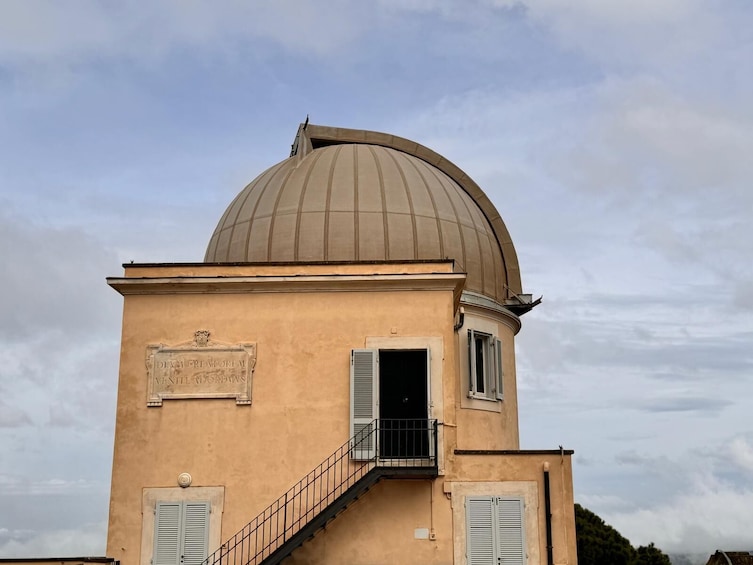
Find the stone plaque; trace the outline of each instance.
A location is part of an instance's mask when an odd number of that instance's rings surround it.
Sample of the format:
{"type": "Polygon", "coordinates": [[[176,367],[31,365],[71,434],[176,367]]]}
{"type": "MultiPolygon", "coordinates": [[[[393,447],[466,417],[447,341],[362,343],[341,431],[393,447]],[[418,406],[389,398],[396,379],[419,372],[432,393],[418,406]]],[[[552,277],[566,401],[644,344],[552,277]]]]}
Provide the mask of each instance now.
{"type": "Polygon", "coordinates": [[[251,387],[253,372],[256,360],[256,343],[225,344],[209,340],[209,332],[205,330],[196,331],[194,341],[171,346],[160,344],[147,346],[146,361],[148,380],[148,406],[161,406],[163,399],[219,398],[235,398],[238,405],[251,404],[251,387]]]}

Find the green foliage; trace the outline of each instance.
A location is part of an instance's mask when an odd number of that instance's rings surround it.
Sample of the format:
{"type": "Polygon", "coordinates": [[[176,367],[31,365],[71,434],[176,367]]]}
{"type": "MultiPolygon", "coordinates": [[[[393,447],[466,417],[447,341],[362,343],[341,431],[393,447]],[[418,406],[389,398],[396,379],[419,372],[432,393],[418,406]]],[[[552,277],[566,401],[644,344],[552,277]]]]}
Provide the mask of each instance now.
{"type": "Polygon", "coordinates": [[[599,516],[576,503],[575,512],[578,558],[579,565],[671,565],[669,557],[651,543],[647,546],[641,546],[636,550],[627,539],[622,536],[618,531],[604,522],[599,516]]]}
{"type": "Polygon", "coordinates": [[[575,504],[575,512],[578,560],[579,565],[632,565],[635,551],[628,540],[622,536],[613,528],[605,523],[599,516],[577,504],[575,504]]]}
{"type": "Polygon", "coordinates": [[[671,562],[668,556],[659,549],[655,547],[653,543],[649,543],[649,546],[641,546],[637,548],[635,565],[671,565],[671,562]]]}

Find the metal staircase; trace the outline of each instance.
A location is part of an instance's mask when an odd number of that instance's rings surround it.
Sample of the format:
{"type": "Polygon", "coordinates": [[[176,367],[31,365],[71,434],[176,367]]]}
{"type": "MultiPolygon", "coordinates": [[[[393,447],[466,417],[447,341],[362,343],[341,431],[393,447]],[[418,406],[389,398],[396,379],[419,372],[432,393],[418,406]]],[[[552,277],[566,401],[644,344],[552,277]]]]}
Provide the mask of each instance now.
{"type": "Polygon", "coordinates": [[[364,426],[350,439],[209,556],[201,565],[277,565],[382,479],[430,478],[437,476],[437,420],[374,420],[364,426]]]}

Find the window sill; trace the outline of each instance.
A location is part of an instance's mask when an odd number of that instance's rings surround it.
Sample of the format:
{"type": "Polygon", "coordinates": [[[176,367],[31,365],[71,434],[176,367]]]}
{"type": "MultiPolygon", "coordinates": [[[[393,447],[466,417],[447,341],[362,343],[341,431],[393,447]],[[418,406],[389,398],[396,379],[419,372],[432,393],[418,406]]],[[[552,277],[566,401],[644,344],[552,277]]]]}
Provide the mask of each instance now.
{"type": "Polygon", "coordinates": [[[469,393],[467,396],[469,399],[480,400],[490,402],[502,402],[502,399],[492,398],[486,397],[488,396],[477,395],[469,393]]]}
{"type": "Polygon", "coordinates": [[[466,409],[477,410],[489,412],[501,413],[504,408],[504,402],[484,396],[470,394],[466,392],[466,394],[461,397],[461,408],[466,409]]]}

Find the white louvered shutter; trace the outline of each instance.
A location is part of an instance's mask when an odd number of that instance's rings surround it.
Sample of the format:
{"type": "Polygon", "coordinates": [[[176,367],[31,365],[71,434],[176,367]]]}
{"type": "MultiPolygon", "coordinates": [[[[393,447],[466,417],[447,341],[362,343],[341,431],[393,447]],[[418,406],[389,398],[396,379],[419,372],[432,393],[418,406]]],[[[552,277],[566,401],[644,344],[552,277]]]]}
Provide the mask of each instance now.
{"type": "Polygon", "coordinates": [[[503,376],[504,378],[502,359],[502,344],[501,340],[494,338],[494,361],[496,380],[496,398],[502,401],[504,392],[503,383],[503,376]]]}
{"type": "MultiPolygon", "coordinates": [[[[431,365],[431,349],[427,348],[426,352],[427,392],[427,416],[431,419],[433,415],[432,412],[433,404],[431,394],[432,384],[431,365]]],[[[433,458],[436,457],[435,448],[435,439],[436,430],[429,419],[427,422],[428,430],[427,429],[428,434],[429,456],[433,458]]]]}
{"type": "Polygon", "coordinates": [[[351,437],[354,438],[351,453],[351,457],[356,460],[364,460],[374,458],[376,454],[376,432],[373,427],[377,412],[376,402],[377,398],[377,368],[378,350],[358,349],[351,352],[351,437]]]}
{"type": "Polygon", "coordinates": [[[469,394],[474,395],[476,392],[476,368],[475,345],[475,333],[472,329],[468,329],[467,333],[468,335],[468,354],[469,366],[468,364],[469,372],[469,394]]]}
{"type": "Polygon", "coordinates": [[[496,502],[498,551],[500,565],[525,565],[525,547],[523,525],[524,508],[522,499],[508,499],[498,498],[496,502]]]}
{"type": "Polygon", "coordinates": [[[200,565],[207,556],[208,542],[209,508],[209,502],[184,502],[183,533],[183,547],[182,551],[183,559],[183,565],[200,565]]]}
{"type": "Polygon", "coordinates": [[[156,506],[155,519],[155,524],[153,565],[180,565],[181,537],[181,520],[182,502],[158,502],[156,506]]]}
{"type": "Polygon", "coordinates": [[[467,534],[467,565],[495,565],[494,560],[495,549],[494,544],[493,509],[493,499],[489,497],[467,497],[466,502],[467,534]]]}

